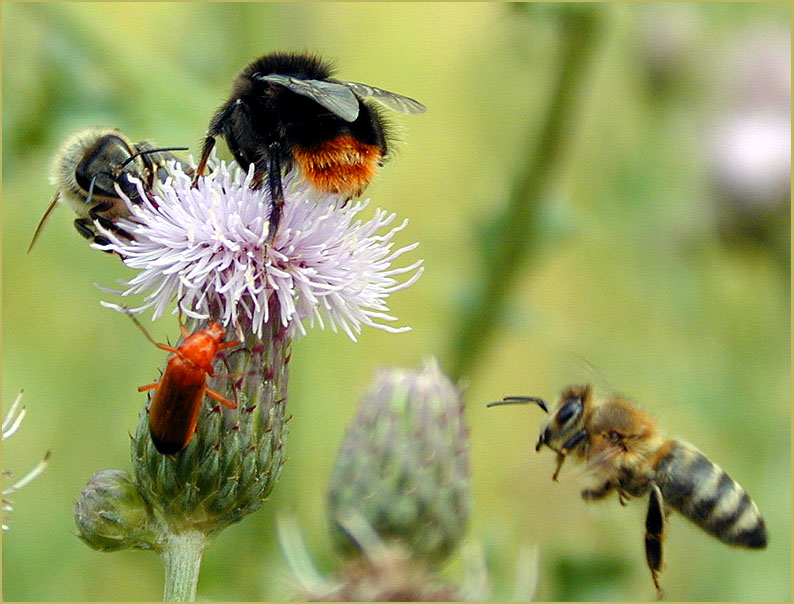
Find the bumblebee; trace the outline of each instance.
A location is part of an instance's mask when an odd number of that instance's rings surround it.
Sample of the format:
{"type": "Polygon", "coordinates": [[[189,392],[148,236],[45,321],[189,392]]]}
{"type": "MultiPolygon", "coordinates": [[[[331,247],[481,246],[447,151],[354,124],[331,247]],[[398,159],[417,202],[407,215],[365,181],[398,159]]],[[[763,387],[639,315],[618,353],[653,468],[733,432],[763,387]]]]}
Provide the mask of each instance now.
{"type": "Polygon", "coordinates": [[[653,418],[622,395],[596,393],[590,385],[571,385],[562,390],[556,405],[550,411],[542,398],[514,396],[487,405],[523,403],[538,405],[549,414],[541,428],[536,451],[545,446],[557,453],[557,465],[552,479],[556,481],[563,463],[569,455],[585,465],[596,484],[580,493],[585,501],[600,500],[615,492],[623,505],[632,497],[649,496],[645,533],[646,560],[657,592],[662,595],[659,579],[663,559],[662,546],[665,520],[671,510],[675,510],[724,543],[755,549],[767,547],[767,537],[765,524],[758,507],[742,487],[725,472],[691,444],[661,435],[653,418]]]}
{"type": "Polygon", "coordinates": [[[132,203],[141,203],[138,189],[127,177],[133,177],[142,181],[145,192],[151,191],[156,178],[162,182],[167,178],[166,160],[177,160],[189,174],[193,170],[169,152],[186,148],[156,148],[145,140],[134,145],[120,130],[103,128],[85,128],[74,133],[66,139],[55,154],[52,162],[50,179],[57,191],[39,223],[28,250],[32,248],[50,214],[59,201],[72,209],[78,217],[74,222],[75,228],[83,237],[103,245],[108,243],[108,239],[97,233],[95,222],[107,229],[129,237],[127,233],[114,224],[114,219],[130,216],[127,206],[116,190],[116,185],[132,203]]]}
{"type": "Polygon", "coordinates": [[[223,137],[239,165],[244,168],[254,164],[254,177],[250,188],[259,189],[266,177],[272,202],[268,241],[273,241],[284,202],[282,172],[296,166],[310,185],[322,192],[344,195],[348,198],[362,194],[390,152],[389,130],[379,107],[364,99],[373,99],[393,110],[407,114],[425,113],[426,107],[413,99],[364,84],[333,79],[331,66],[319,58],[308,54],[273,53],[255,60],[243,69],[234,81],[230,98],[216,111],[209,125],[193,183],[196,187],[218,136],[223,137]]]}

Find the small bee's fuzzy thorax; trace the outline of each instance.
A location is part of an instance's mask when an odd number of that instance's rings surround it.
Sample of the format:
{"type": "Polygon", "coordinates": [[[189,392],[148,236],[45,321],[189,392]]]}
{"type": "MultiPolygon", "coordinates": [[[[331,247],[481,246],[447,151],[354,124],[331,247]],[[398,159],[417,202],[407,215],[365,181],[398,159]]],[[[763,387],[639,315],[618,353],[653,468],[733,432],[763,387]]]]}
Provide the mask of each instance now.
{"type": "Polygon", "coordinates": [[[720,468],[694,447],[676,440],[668,455],[659,462],[656,479],[666,503],[697,524],[707,532],[728,544],[752,548],[765,548],[767,543],[765,523],[757,506],[742,487],[720,468]]]}

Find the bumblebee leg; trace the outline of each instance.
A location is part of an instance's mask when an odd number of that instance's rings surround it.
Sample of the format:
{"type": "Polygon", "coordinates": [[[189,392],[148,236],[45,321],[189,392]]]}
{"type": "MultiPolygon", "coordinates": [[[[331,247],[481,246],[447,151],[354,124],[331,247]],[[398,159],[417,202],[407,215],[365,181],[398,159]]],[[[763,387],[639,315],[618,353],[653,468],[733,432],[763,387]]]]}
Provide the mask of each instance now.
{"type": "Polygon", "coordinates": [[[281,146],[277,143],[271,143],[268,147],[268,182],[272,203],[272,208],[269,220],[269,230],[266,242],[268,244],[272,242],[276,233],[280,220],[282,208],[284,203],[283,187],[281,177],[281,146]]]}
{"type": "MultiPolygon", "coordinates": [[[[229,102],[213,116],[207,131],[207,135],[202,146],[202,150],[201,157],[192,182],[191,187],[196,189],[198,180],[204,173],[210,154],[216,143],[215,138],[223,134],[225,130],[225,126],[238,106],[238,101],[229,102]]],[[[244,169],[248,166],[240,166],[244,169]]]]}
{"type": "Polygon", "coordinates": [[[202,154],[193,179],[191,186],[192,188],[196,188],[199,177],[203,175],[205,169],[210,155],[216,143],[215,136],[209,134],[205,139],[205,140],[202,146],[202,154]]]}
{"type": "Polygon", "coordinates": [[[645,547],[647,564],[651,572],[653,581],[657,591],[657,596],[660,597],[663,593],[658,580],[658,575],[661,570],[663,555],[662,546],[664,526],[663,497],[660,490],[657,485],[652,483],[650,492],[649,505],[646,520],[645,547]]]}

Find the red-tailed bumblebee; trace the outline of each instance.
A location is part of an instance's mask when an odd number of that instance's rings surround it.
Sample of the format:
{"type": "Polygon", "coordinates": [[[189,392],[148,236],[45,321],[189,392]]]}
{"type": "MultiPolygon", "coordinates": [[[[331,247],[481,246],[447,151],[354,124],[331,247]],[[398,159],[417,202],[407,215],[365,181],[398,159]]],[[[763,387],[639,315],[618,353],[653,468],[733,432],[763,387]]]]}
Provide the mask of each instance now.
{"type": "Polygon", "coordinates": [[[137,187],[127,177],[133,177],[141,181],[147,193],[152,190],[156,178],[162,182],[168,175],[166,160],[178,161],[188,174],[192,169],[168,151],[188,149],[183,147],[155,148],[148,141],[133,142],[117,129],[89,127],[79,130],[66,139],[54,156],[51,172],[51,181],[56,187],[56,192],[37,228],[28,250],[32,248],[51,212],[59,201],[72,209],[79,216],[74,222],[76,230],[84,237],[100,244],[108,244],[108,239],[97,233],[96,222],[106,229],[130,236],[114,224],[113,219],[130,216],[127,206],[116,190],[116,184],[123,194],[133,203],[141,203],[137,187]]]}
{"type": "Polygon", "coordinates": [[[364,84],[335,80],[330,65],[316,56],[306,54],[274,53],[257,59],[244,68],[234,82],[231,97],[216,112],[210,123],[193,185],[203,173],[217,136],[223,137],[239,165],[245,169],[251,164],[255,166],[252,188],[259,189],[266,177],[273,205],[268,240],[272,241],[278,225],[283,204],[282,171],[297,166],[304,177],[314,188],[324,192],[352,197],[360,195],[372,180],[377,169],[387,159],[390,148],[388,127],[379,108],[365,99],[374,99],[389,108],[405,114],[424,113],[427,107],[413,99],[364,84]]]}

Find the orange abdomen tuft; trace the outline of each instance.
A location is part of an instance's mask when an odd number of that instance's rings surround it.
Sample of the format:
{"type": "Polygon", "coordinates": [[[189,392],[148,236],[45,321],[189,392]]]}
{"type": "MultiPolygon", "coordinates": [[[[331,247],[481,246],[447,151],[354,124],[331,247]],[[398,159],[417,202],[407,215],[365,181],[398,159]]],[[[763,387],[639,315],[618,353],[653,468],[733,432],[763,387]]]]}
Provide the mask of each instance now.
{"type": "Polygon", "coordinates": [[[379,146],[362,143],[349,134],[345,134],[310,147],[296,146],[293,151],[294,157],[304,176],[312,186],[322,191],[334,194],[346,194],[352,197],[360,195],[372,180],[382,156],[379,146]]]}

